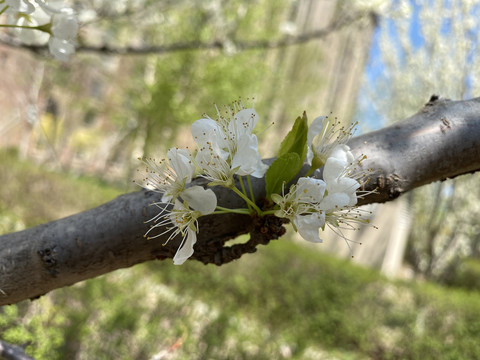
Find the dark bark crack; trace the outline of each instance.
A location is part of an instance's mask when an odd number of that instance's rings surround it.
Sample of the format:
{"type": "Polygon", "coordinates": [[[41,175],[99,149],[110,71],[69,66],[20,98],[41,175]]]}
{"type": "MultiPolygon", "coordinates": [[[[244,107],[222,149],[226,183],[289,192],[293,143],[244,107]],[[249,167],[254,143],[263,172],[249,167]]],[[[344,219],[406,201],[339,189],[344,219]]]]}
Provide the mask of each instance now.
{"type": "Polygon", "coordinates": [[[252,227],[250,231],[250,238],[246,243],[235,244],[231,246],[225,246],[224,243],[218,242],[209,247],[204,251],[196,256],[197,259],[205,264],[213,263],[218,266],[225,264],[238,259],[244,255],[244,254],[256,252],[258,245],[267,245],[271,240],[275,240],[285,234],[286,230],[283,225],[289,222],[288,219],[280,218],[273,215],[267,215],[263,217],[253,216],[252,219],[252,227]]]}

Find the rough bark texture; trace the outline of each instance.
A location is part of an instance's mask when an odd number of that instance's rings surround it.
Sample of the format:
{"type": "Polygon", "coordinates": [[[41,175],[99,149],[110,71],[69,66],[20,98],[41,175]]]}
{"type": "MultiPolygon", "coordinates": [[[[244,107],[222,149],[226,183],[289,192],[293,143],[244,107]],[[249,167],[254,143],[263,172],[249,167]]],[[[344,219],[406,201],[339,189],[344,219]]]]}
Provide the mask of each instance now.
{"type": "Polygon", "coordinates": [[[373,194],[361,203],[385,202],[391,200],[408,191],[420,186],[464,174],[476,172],[480,169],[480,98],[464,101],[452,101],[439,98],[434,94],[430,100],[418,113],[403,121],[383,129],[353,139],[348,143],[356,154],[367,154],[368,160],[365,165],[375,170],[371,187],[378,187],[378,194],[373,194]]]}
{"type": "MultiPolygon", "coordinates": [[[[149,225],[144,223],[158,212],[158,208],[150,205],[159,200],[159,194],[146,190],[124,195],[97,208],[19,232],[0,236],[0,305],[16,303],[22,300],[36,298],[54,289],[107,273],[116,269],[151,260],[172,258],[178,248],[180,239],[174,239],[164,245],[165,237],[147,241],[143,236],[149,225]]],[[[363,199],[362,204],[389,201],[410,190],[428,183],[480,170],[480,98],[466,101],[447,101],[433,97],[420,111],[409,119],[378,131],[354,138],[349,144],[355,154],[366,154],[365,167],[374,169],[366,190],[378,188],[378,192],[363,199]]],[[[219,265],[238,258],[243,254],[254,252],[258,244],[263,244],[284,234],[282,221],[272,216],[261,218],[252,218],[245,215],[228,214],[207,216],[199,219],[200,232],[192,259],[219,265]],[[224,242],[246,232],[252,235],[248,243],[226,246],[224,242]]],[[[223,188],[214,188],[221,206],[232,208],[243,207],[242,200],[232,192],[223,188]]],[[[264,179],[252,179],[256,201],[261,207],[264,197],[264,179]]],[[[204,180],[196,179],[195,184],[205,184],[204,180]]]]}

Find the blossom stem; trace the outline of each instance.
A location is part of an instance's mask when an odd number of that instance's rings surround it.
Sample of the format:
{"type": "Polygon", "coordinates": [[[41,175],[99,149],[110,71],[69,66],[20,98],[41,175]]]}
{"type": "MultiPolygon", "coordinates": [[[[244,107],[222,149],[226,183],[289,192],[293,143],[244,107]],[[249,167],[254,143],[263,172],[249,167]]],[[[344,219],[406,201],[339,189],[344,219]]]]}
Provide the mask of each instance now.
{"type": "Polygon", "coordinates": [[[271,215],[275,214],[275,213],[278,209],[277,210],[275,209],[271,210],[263,211],[262,214],[263,216],[267,215],[271,215]]]}
{"type": "Polygon", "coordinates": [[[255,202],[255,198],[253,193],[253,189],[252,187],[250,175],[247,175],[247,180],[249,188],[250,196],[250,200],[251,198],[252,202],[255,202]]]}
{"type": "Polygon", "coordinates": [[[324,166],[325,164],[326,163],[319,158],[320,157],[315,156],[312,161],[312,164],[305,177],[309,177],[314,171],[324,166]]]}
{"type": "Polygon", "coordinates": [[[238,189],[234,186],[232,186],[231,189],[239,196],[256,211],[258,215],[263,216],[263,213],[261,209],[251,200],[244,194],[238,189]]]}
{"type": "Polygon", "coordinates": [[[316,167],[315,169],[313,165],[312,165],[306,174],[305,177],[309,177],[316,169],[316,167]]]}
{"type": "Polygon", "coordinates": [[[2,14],[8,9],[9,5],[6,5],[0,12],[0,16],[2,14]]]}
{"type": "MultiPolygon", "coordinates": [[[[242,176],[240,174],[239,176],[239,180],[242,190],[243,194],[246,196],[247,196],[247,193],[244,185],[242,176]]],[[[250,211],[251,210],[251,206],[248,202],[247,204],[250,211]]]]}
{"type": "Polygon", "coordinates": [[[234,213],[240,214],[244,214],[248,215],[252,212],[248,209],[241,208],[239,209],[231,209],[219,206],[216,207],[217,210],[212,213],[215,214],[234,213]]]}
{"type": "MultiPolygon", "coordinates": [[[[27,29],[38,30],[42,31],[47,32],[42,26],[30,26],[11,24],[0,24],[0,27],[13,28],[18,28],[27,29]]],[[[0,16],[6,9],[5,7],[0,13],[0,16]]]]}

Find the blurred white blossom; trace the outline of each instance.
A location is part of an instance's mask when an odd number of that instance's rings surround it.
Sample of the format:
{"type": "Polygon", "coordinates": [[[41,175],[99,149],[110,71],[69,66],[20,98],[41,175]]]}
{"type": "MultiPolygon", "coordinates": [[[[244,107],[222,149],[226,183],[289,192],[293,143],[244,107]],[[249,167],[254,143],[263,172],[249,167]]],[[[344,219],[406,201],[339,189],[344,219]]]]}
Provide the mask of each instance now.
{"type": "Polygon", "coordinates": [[[77,16],[72,8],[66,6],[62,3],[52,2],[55,6],[48,4],[42,0],[35,0],[35,2],[31,2],[27,0],[6,0],[7,9],[5,13],[9,14],[8,24],[19,26],[12,28],[12,33],[19,38],[19,40],[28,45],[37,44],[35,45],[43,44],[48,41],[48,47],[51,54],[60,61],[67,61],[71,55],[75,52],[75,41],[79,27],[77,16]],[[41,27],[41,29],[33,29],[36,27],[41,27]]]}

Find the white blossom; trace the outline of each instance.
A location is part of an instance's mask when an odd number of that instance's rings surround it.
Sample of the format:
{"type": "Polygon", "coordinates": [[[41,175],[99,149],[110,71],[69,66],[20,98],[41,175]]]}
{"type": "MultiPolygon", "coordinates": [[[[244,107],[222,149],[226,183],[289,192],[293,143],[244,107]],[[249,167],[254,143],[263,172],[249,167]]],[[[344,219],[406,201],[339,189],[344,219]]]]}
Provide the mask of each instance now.
{"type": "Polygon", "coordinates": [[[341,209],[348,206],[354,206],[357,202],[357,198],[356,191],[360,188],[361,184],[354,178],[349,177],[352,173],[352,167],[354,163],[354,157],[347,145],[337,145],[332,151],[332,156],[328,158],[323,170],[323,177],[327,185],[326,187],[327,193],[322,202],[321,210],[341,209]]]}
{"type": "MultiPolygon", "coordinates": [[[[48,33],[38,30],[30,29],[26,28],[12,27],[11,32],[23,43],[29,45],[38,45],[43,44],[48,41],[49,37],[50,37],[48,33]]],[[[8,19],[8,23],[12,25],[21,26],[27,26],[34,27],[49,21],[49,17],[44,17],[40,18],[37,16],[30,15],[29,17],[23,16],[10,15],[8,19]]]]}
{"type": "Polygon", "coordinates": [[[358,197],[371,193],[358,190],[366,181],[366,175],[369,171],[360,169],[360,163],[365,157],[355,159],[348,146],[343,144],[337,145],[329,150],[330,154],[326,161],[323,171],[323,180],[302,177],[292,186],[287,194],[280,195],[276,194],[270,195],[279,208],[275,213],[276,216],[289,219],[298,233],[306,240],[312,242],[321,242],[319,235],[319,230],[324,229],[327,224],[346,240],[341,233],[341,228],[356,228],[358,223],[369,223],[363,216],[364,212],[356,207],[358,197]]]}
{"type": "Polygon", "coordinates": [[[315,119],[309,127],[307,137],[307,143],[308,147],[307,158],[308,163],[316,168],[318,168],[324,165],[334,149],[338,145],[342,145],[347,143],[354,133],[354,129],[357,123],[352,124],[348,127],[341,126],[341,125],[336,118],[332,120],[332,118],[327,116],[322,116],[315,119]]]}
{"type": "Polygon", "coordinates": [[[78,24],[78,20],[72,8],[64,7],[57,9],[49,6],[41,0],[37,0],[37,4],[48,14],[51,15],[51,37],[48,44],[50,52],[55,58],[61,61],[67,61],[71,55],[75,52],[75,45],[74,41],[77,35],[79,25],[78,24]]]}
{"type": "Polygon", "coordinates": [[[302,238],[310,242],[317,243],[323,242],[319,235],[319,230],[324,228],[325,224],[325,214],[322,212],[313,212],[309,214],[297,216],[293,219],[293,223],[298,232],[302,238]]]}
{"type": "Polygon", "coordinates": [[[69,41],[74,40],[77,35],[79,26],[78,21],[73,9],[69,8],[62,8],[58,12],[53,14],[52,17],[51,31],[54,38],[69,41]]]}
{"type": "Polygon", "coordinates": [[[182,240],[176,254],[173,259],[175,265],[182,265],[194,252],[193,247],[197,240],[198,224],[197,220],[200,216],[210,214],[215,210],[217,203],[217,199],[215,193],[210,189],[204,189],[198,185],[188,189],[195,189],[185,197],[191,201],[189,203],[185,198],[183,202],[177,199],[175,201],[175,205],[171,211],[165,208],[160,213],[150,220],[154,223],[145,235],[149,240],[170,233],[166,243],[176,236],[180,235],[182,240]],[[151,237],[147,235],[155,228],[161,228],[165,231],[151,237]]]}
{"type": "Polygon", "coordinates": [[[319,236],[319,229],[324,227],[325,223],[325,214],[317,209],[322,200],[326,187],[326,183],[322,180],[311,178],[301,177],[295,185],[291,186],[289,192],[282,195],[272,194],[272,199],[280,208],[274,213],[278,217],[287,218],[292,221],[295,228],[304,239],[311,242],[322,242],[319,236]]]}
{"type": "MultiPolygon", "coordinates": [[[[23,25],[34,26],[50,24],[50,37],[48,41],[49,52],[57,59],[61,61],[67,61],[71,55],[75,53],[75,39],[77,35],[79,26],[77,17],[73,9],[69,7],[62,6],[58,8],[48,5],[42,0],[35,0],[35,6],[26,0],[24,1],[33,7],[32,11],[28,18],[28,22],[21,20],[23,16],[19,17],[16,25],[23,25]]],[[[20,39],[28,44],[37,43],[41,41],[46,41],[45,37],[39,35],[39,30],[20,29],[20,39]],[[36,33],[35,38],[27,32],[36,33]]]]}
{"type": "Polygon", "coordinates": [[[255,177],[263,177],[268,166],[262,163],[258,149],[257,136],[252,132],[258,120],[258,116],[254,109],[245,109],[239,101],[230,108],[226,107],[225,115],[220,114],[217,108],[218,119],[214,120],[208,117],[196,121],[192,126],[191,131],[198,148],[198,152],[195,161],[202,171],[205,178],[211,181],[213,185],[221,185],[229,187],[233,185],[233,175],[251,175],[255,177]]]}
{"type": "MultiPolygon", "coordinates": [[[[188,150],[175,148],[170,148],[167,153],[167,159],[163,159],[159,162],[150,158],[143,161],[146,165],[146,176],[143,180],[143,187],[163,193],[162,202],[167,203],[171,202],[177,198],[181,193],[185,191],[186,185],[191,182],[195,171],[195,166],[192,161],[191,156],[188,150]]],[[[190,196],[193,187],[186,192],[185,196],[189,197],[188,200],[192,200],[190,196]]]]}
{"type": "MultiPolygon", "coordinates": [[[[370,221],[363,216],[371,212],[366,212],[356,207],[358,199],[375,191],[368,191],[358,190],[369,180],[368,176],[370,169],[364,170],[360,169],[361,162],[367,157],[363,156],[356,160],[347,145],[338,145],[331,151],[331,156],[327,160],[323,170],[323,177],[326,183],[326,189],[324,198],[317,207],[325,216],[325,223],[332,228],[341,228],[356,229],[358,224],[362,223],[364,224],[370,221]]],[[[341,231],[337,233],[346,240],[341,231]]]]}
{"type": "Polygon", "coordinates": [[[70,41],[66,40],[62,40],[54,37],[50,37],[48,44],[49,50],[52,55],[58,60],[65,62],[68,61],[69,57],[75,53],[75,48],[74,44],[70,41]]]}
{"type": "Polygon", "coordinates": [[[9,14],[8,24],[13,25],[12,31],[24,44],[43,44],[48,41],[48,47],[51,54],[57,59],[61,61],[67,61],[71,55],[75,53],[75,39],[77,35],[79,27],[77,16],[72,8],[63,6],[58,8],[47,4],[42,0],[36,0],[32,2],[28,0],[5,0],[4,4],[8,6],[4,13],[9,14]],[[31,29],[42,25],[42,30],[31,29]],[[27,26],[32,28],[25,28],[27,26]]]}
{"type": "Polygon", "coordinates": [[[2,8],[6,6],[8,6],[4,13],[9,14],[14,14],[18,13],[27,14],[27,15],[32,13],[35,9],[34,5],[28,0],[5,0],[1,7],[2,8]]]}
{"type": "Polygon", "coordinates": [[[193,247],[197,239],[198,225],[197,220],[199,216],[210,214],[216,209],[217,199],[214,191],[195,185],[187,188],[187,184],[191,183],[195,168],[188,150],[175,148],[170,148],[167,153],[167,158],[158,162],[152,159],[147,159],[143,161],[147,165],[146,172],[142,187],[163,193],[161,200],[164,204],[156,203],[152,204],[163,209],[156,216],[148,221],[153,223],[145,235],[148,239],[156,238],[170,232],[167,242],[178,235],[183,238],[174,259],[174,264],[180,265],[193,254],[193,247]],[[147,236],[155,228],[161,228],[165,230],[154,236],[147,236]],[[164,205],[175,204],[171,211],[164,205]]]}

